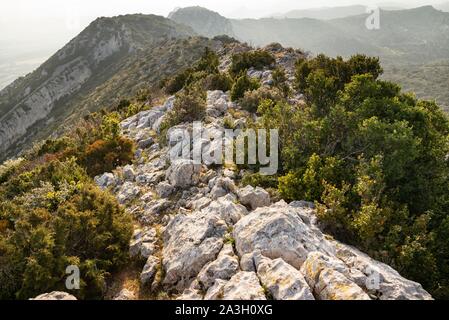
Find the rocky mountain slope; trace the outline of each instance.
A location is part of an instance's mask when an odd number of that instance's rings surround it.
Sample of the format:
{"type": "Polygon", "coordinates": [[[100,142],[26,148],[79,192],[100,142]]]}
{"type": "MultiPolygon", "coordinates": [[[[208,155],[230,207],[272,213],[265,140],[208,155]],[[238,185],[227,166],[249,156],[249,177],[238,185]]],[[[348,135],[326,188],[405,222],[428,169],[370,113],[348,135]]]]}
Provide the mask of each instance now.
{"type": "MultiPolygon", "coordinates": [[[[354,248],[335,240],[323,232],[315,215],[314,204],[301,201],[288,203],[274,200],[265,189],[240,185],[241,173],[231,166],[213,167],[196,163],[188,159],[171,160],[170,146],[162,146],[156,141],[162,121],[174,105],[175,97],[168,97],[163,104],[130,117],[121,123],[122,133],[135,141],[139,148],[135,155],[134,163],[94,178],[99,186],[112,192],[137,222],[130,246],[130,255],[146,261],[139,275],[140,287],[150,288],[154,292],[164,292],[166,297],[181,299],[282,300],[313,300],[428,299],[432,298],[419,284],[405,279],[390,267],[373,259],[354,248]]],[[[230,102],[229,94],[221,91],[207,91],[207,116],[203,131],[223,130],[225,117],[242,108],[238,103],[230,102]]],[[[114,299],[145,299],[141,290],[122,285],[109,294],[114,299]]],[[[277,63],[288,69],[297,58],[297,53],[277,49],[277,63]]],[[[271,70],[250,70],[249,74],[262,80],[265,85],[270,86],[271,70]]],[[[41,296],[36,299],[71,299],[67,294],[55,292],[41,296]]],[[[229,55],[222,55],[221,70],[229,66],[229,55]]],[[[191,130],[191,124],[185,123],[175,128],[191,130]]],[[[235,116],[235,125],[244,122],[246,118],[235,116]]],[[[211,146],[210,140],[203,145],[206,150],[211,146]]]]}
{"type": "MultiPolygon", "coordinates": [[[[194,32],[186,26],[181,26],[170,20],[156,16],[131,15],[113,18],[100,18],[95,21],[79,35],[35,71],[27,76],[19,79],[4,89],[0,91],[0,159],[4,159],[31,145],[32,142],[47,136],[57,128],[70,114],[75,113],[79,117],[83,110],[91,111],[107,106],[108,101],[97,96],[96,92],[101,91],[104,96],[111,96],[104,86],[111,85],[110,90],[115,90],[119,86],[109,83],[121,81],[132,72],[137,72],[137,65],[147,74],[148,69],[157,67],[157,72],[153,73],[158,79],[184,63],[176,58],[180,55],[174,47],[170,53],[171,40],[192,36],[194,32]],[[141,58],[145,53],[151,57],[148,61],[141,58]],[[166,50],[160,50],[162,41],[166,50]]],[[[149,80],[134,75],[132,86],[137,87],[140,81],[149,80]]],[[[185,63],[189,63],[189,56],[196,54],[194,49],[193,53],[185,56],[185,63]]],[[[182,47],[189,52],[187,45],[182,47]]]]}
{"type": "Polygon", "coordinates": [[[224,24],[225,18],[209,11],[207,16],[205,9],[196,7],[180,9],[170,15],[172,20],[191,26],[198,33],[204,35],[208,33],[210,23],[202,25],[194,23],[193,17],[200,12],[204,18],[210,21],[220,21],[215,27],[227,25],[220,30],[214,30],[214,33],[227,34],[257,46],[262,46],[272,42],[278,42],[285,46],[289,46],[309,50],[314,53],[324,53],[328,55],[349,55],[359,53],[364,53],[368,55],[379,55],[383,58],[393,59],[398,58],[412,62],[419,62],[447,58],[449,14],[435,9],[431,5],[413,9],[389,11],[384,9],[380,11],[381,24],[379,30],[368,30],[365,25],[366,20],[369,14],[365,13],[337,19],[324,20],[305,18],[298,18],[276,19],[272,18],[256,19],[227,19],[228,23],[224,24]],[[233,27],[229,30],[229,23],[233,27]]]}
{"type": "Polygon", "coordinates": [[[190,7],[177,10],[174,11],[169,14],[168,18],[181,24],[190,26],[196,31],[200,31],[199,33],[204,36],[212,38],[212,37],[220,35],[226,35],[233,36],[233,27],[230,21],[224,17],[217,13],[201,7],[197,6],[198,7],[190,7]]]}
{"type": "MultiPolygon", "coordinates": [[[[198,34],[207,35],[214,20],[220,22],[213,26],[214,34],[222,33],[230,35],[256,46],[263,46],[273,42],[278,42],[284,45],[311,51],[314,54],[322,53],[333,56],[339,55],[348,56],[358,53],[362,53],[372,56],[379,56],[388,74],[392,73],[395,67],[406,70],[417,69],[416,65],[423,65],[449,58],[448,52],[449,42],[449,13],[437,10],[431,6],[425,6],[420,8],[390,11],[380,9],[380,30],[368,30],[365,25],[366,20],[369,14],[363,13],[356,15],[324,20],[305,18],[292,18],[278,19],[274,18],[254,19],[228,19],[211,12],[206,16],[205,9],[187,8],[178,10],[169,17],[173,20],[191,26],[198,34]],[[192,23],[195,11],[200,11],[204,21],[209,21],[205,24],[192,23]],[[220,30],[216,29],[221,26],[227,26],[220,30]]],[[[426,77],[423,72],[419,71],[414,73],[413,77],[424,83],[429,87],[438,87],[441,81],[426,77]]],[[[447,90],[439,90],[437,95],[432,98],[438,98],[437,102],[449,107],[449,100],[442,98],[447,90]]],[[[421,84],[410,86],[410,81],[403,80],[400,84],[413,91],[420,92],[421,84]]],[[[397,78],[388,78],[388,80],[397,80],[397,78]]],[[[429,96],[423,95],[418,95],[422,98],[429,96]]],[[[407,76],[405,71],[402,76],[407,76]]]]}

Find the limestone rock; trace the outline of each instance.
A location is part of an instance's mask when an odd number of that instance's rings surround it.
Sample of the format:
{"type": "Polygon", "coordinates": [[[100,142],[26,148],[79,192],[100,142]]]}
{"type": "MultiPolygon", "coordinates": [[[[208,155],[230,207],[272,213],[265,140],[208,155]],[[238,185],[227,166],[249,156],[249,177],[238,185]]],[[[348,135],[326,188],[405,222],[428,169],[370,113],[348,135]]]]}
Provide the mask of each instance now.
{"type": "Polygon", "coordinates": [[[233,225],[239,221],[243,216],[247,214],[247,211],[245,207],[236,203],[235,202],[235,198],[231,197],[233,196],[228,195],[210,203],[207,207],[203,209],[204,212],[209,213],[215,213],[219,215],[223,220],[225,220],[228,225],[233,225]]]}
{"type": "Polygon", "coordinates": [[[227,281],[221,279],[217,279],[214,283],[208,290],[205,296],[204,295],[204,300],[222,300],[223,298],[223,289],[227,282],[227,281]]]}
{"type": "Polygon", "coordinates": [[[61,292],[55,291],[54,292],[42,294],[38,296],[33,299],[29,299],[32,300],[77,300],[77,298],[65,292],[61,292]]]}
{"type": "Polygon", "coordinates": [[[125,182],[120,189],[120,190],[117,197],[118,201],[122,204],[126,204],[125,203],[135,199],[140,193],[140,188],[132,183],[130,182],[125,182]]]}
{"type": "Polygon", "coordinates": [[[259,208],[243,218],[235,225],[233,233],[236,243],[236,247],[237,251],[240,256],[260,250],[262,255],[272,259],[281,258],[288,263],[297,268],[299,268],[306,259],[309,252],[320,249],[324,251],[332,249],[322,234],[318,234],[302,221],[298,213],[301,209],[288,206],[285,202],[282,201],[269,207],[259,208]]]}
{"type": "Polygon", "coordinates": [[[143,285],[145,285],[151,282],[156,274],[158,266],[160,262],[158,258],[153,256],[150,256],[147,260],[147,261],[143,269],[140,278],[142,286],[143,285]]]}
{"type": "Polygon", "coordinates": [[[216,260],[205,265],[198,275],[197,280],[204,290],[208,290],[214,283],[218,279],[224,280],[228,280],[238,271],[239,265],[237,258],[233,253],[231,245],[227,244],[220,253],[216,260]]]}
{"type": "Polygon", "coordinates": [[[98,186],[102,188],[103,189],[110,187],[114,187],[116,185],[117,181],[116,177],[111,173],[104,173],[103,175],[95,177],[94,180],[98,186]]]}
{"type": "Polygon", "coordinates": [[[186,160],[182,159],[174,162],[167,171],[166,176],[167,179],[173,187],[179,188],[183,189],[198,183],[201,169],[201,165],[193,163],[193,160],[186,160]]]}
{"type": "Polygon", "coordinates": [[[281,259],[272,260],[264,257],[259,257],[257,265],[257,274],[262,283],[272,295],[275,300],[314,300],[314,297],[303,275],[296,269],[281,259]]]}
{"type": "Polygon", "coordinates": [[[128,165],[123,168],[123,176],[125,180],[126,181],[133,182],[135,178],[135,172],[132,166],[130,165],[128,165]]]}
{"type": "Polygon", "coordinates": [[[224,285],[223,290],[223,300],[266,300],[263,288],[261,286],[259,280],[254,272],[249,272],[241,271],[235,275],[224,285]]]}
{"type": "Polygon", "coordinates": [[[149,228],[141,230],[139,229],[135,230],[132,239],[130,243],[130,247],[129,252],[131,257],[136,257],[140,256],[147,259],[151,255],[152,255],[155,250],[156,243],[157,239],[157,231],[153,228],[149,228]]]}
{"type": "Polygon", "coordinates": [[[263,189],[259,187],[255,188],[249,185],[243,188],[238,191],[238,195],[239,199],[243,205],[250,206],[252,210],[254,210],[260,207],[270,206],[270,196],[268,192],[263,189]]]}
{"type": "Polygon", "coordinates": [[[156,191],[158,195],[162,198],[168,198],[173,192],[173,186],[166,182],[160,182],[156,187],[156,191]]]}
{"type": "Polygon", "coordinates": [[[189,285],[191,281],[201,270],[208,262],[215,260],[223,245],[223,237],[227,229],[226,223],[217,215],[203,212],[196,212],[189,215],[179,214],[174,218],[170,222],[163,232],[164,250],[163,248],[163,264],[166,274],[164,284],[171,286],[175,286],[178,290],[183,290],[189,285]]]}
{"type": "Polygon", "coordinates": [[[134,292],[131,291],[126,289],[122,289],[113,299],[114,300],[136,300],[136,296],[134,292]]]}

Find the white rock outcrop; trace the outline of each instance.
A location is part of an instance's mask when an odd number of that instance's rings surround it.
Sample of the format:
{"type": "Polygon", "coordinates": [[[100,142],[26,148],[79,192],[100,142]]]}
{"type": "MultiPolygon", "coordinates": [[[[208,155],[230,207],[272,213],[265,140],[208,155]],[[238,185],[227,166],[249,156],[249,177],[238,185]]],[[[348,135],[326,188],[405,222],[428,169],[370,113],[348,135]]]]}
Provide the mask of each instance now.
{"type": "Polygon", "coordinates": [[[222,291],[223,300],[266,300],[266,296],[257,276],[254,272],[249,272],[241,271],[235,275],[223,286],[222,291]]]}
{"type": "Polygon", "coordinates": [[[54,292],[42,294],[30,300],[77,300],[77,298],[76,297],[65,292],[61,292],[55,291],[54,292]]]}
{"type": "Polygon", "coordinates": [[[166,174],[166,178],[173,187],[182,189],[197,184],[199,180],[201,169],[201,165],[197,164],[192,160],[180,159],[182,160],[176,160],[168,169],[166,174]]]}
{"type": "Polygon", "coordinates": [[[164,244],[163,253],[163,265],[166,273],[164,284],[173,286],[180,290],[185,289],[208,262],[215,260],[218,254],[222,248],[227,227],[226,223],[217,214],[207,214],[199,212],[190,215],[178,214],[167,226],[163,234],[163,240],[164,244]]]}
{"type": "Polygon", "coordinates": [[[268,192],[263,189],[259,187],[255,188],[249,185],[243,188],[238,191],[238,197],[240,201],[243,205],[249,206],[253,210],[254,210],[260,207],[264,207],[270,205],[270,196],[268,192]]]}

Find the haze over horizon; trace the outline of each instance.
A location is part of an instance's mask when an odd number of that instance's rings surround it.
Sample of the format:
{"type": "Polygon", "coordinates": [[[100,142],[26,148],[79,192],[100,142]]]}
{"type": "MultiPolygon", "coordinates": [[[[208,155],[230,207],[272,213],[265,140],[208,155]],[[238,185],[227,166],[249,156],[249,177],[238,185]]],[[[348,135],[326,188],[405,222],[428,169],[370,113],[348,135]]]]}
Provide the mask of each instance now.
{"type": "Polygon", "coordinates": [[[441,0],[414,0],[410,1],[400,0],[385,1],[379,0],[332,0],[304,1],[282,0],[274,2],[269,0],[249,0],[243,4],[236,0],[230,0],[225,3],[207,0],[178,0],[159,2],[136,0],[124,2],[117,0],[112,0],[107,2],[99,0],[83,0],[65,3],[54,0],[43,0],[38,2],[30,0],[1,1],[0,8],[0,75],[0,90],[18,77],[26,74],[34,69],[83,30],[92,21],[101,16],[113,16],[138,13],[166,16],[177,7],[200,6],[215,11],[228,18],[256,18],[272,16],[294,10],[355,5],[394,7],[409,8],[425,5],[437,5],[445,2],[441,0]]]}

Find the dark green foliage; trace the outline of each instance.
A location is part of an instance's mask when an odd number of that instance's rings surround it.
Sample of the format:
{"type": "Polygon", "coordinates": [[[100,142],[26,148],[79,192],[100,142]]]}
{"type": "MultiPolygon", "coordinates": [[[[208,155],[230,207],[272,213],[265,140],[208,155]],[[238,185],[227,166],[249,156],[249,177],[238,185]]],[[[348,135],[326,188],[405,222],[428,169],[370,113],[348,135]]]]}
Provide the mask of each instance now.
{"type": "Polygon", "coordinates": [[[318,115],[327,113],[331,105],[335,104],[338,92],[344,89],[345,84],[349,83],[354,75],[359,75],[367,73],[371,74],[375,80],[384,72],[380,66],[378,58],[367,57],[363,55],[355,55],[345,62],[342,57],[330,58],[324,55],[318,55],[316,58],[309,60],[304,59],[297,62],[296,71],[296,88],[305,95],[306,99],[309,103],[314,102],[314,110],[318,115]]]}
{"type": "Polygon", "coordinates": [[[265,100],[278,101],[282,99],[282,95],[278,90],[265,87],[261,87],[257,89],[252,91],[246,91],[243,97],[240,102],[242,109],[252,113],[256,113],[261,103],[265,100]]]}
{"type": "Polygon", "coordinates": [[[173,94],[181,90],[186,84],[192,73],[194,72],[193,69],[189,68],[184,71],[177,74],[166,82],[165,85],[165,92],[168,94],[173,94]]]}
{"type": "Polygon", "coordinates": [[[283,97],[287,97],[291,94],[291,89],[287,82],[287,77],[284,70],[280,68],[276,68],[273,72],[272,75],[274,88],[275,87],[285,96],[283,97]]]}
{"type": "Polygon", "coordinates": [[[245,93],[245,92],[254,90],[259,89],[260,85],[259,81],[249,78],[246,73],[244,73],[239,77],[237,78],[231,90],[231,99],[232,101],[236,101],[244,97],[245,93]]]}
{"type": "Polygon", "coordinates": [[[259,186],[267,189],[270,188],[277,188],[278,184],[278,181],[276,176],[264,175],[259,174],[261,173],[254,173],[252,174],[247,174],[243,176],[242,181],[242,185],[247,186],[245,185],[250,185],[255,187],[259,186]]]}
{"type": "Polygon", "coordinates": [[[204,86],[205,90],[220,90],[224,92],[231,90],[233,83],[233,81],[231,77],[226,74],[219,73],[215,73],[207,76],[204,80],[204,86]]]}
{"type": "Polygon", "coordinates": [[[188,86],[197,82],[205,78],[209,75],[213,75],[217,77],[216,78],[220,76],[218,68],[219,64],[219,59],[217,54],[213,51],[206,47],[202,56],[196,63],[192,68],[188,68],[169,79],[167,79],[162,83],[162,87],[164,87],[167,94],[173,94],[188,86]]]}
{"type": "Polygon", "coordinates": [[[201,58],[197,63],[194,69],[196,71],[203,71],[209,74],[218,73],[219,59],[218,55],[213,51],[206,47],[204,52],[201,58]]]}
{"type": "Polygon", "coordinates": [[[279,180],[279,190],[284,199],[317,201],[318,216],[331,232],[341,239],[358,246],[375,258],[386,262],[396,268],[405,276],[420,282],[438,298],[448,298],[449,256],[448,218],[449,206],[449,165],[447,159],[449,152],[449,119],[435,103],[416,100],[413,96],[402,93],[397,85],[376,79],[382,71],[376,59],[357,56],[347,61],[320,56],[310,61],[299,61],[297,69],[297,87],[306,95],[306,105],[291,106],[281,101],[264,100],[257,109],[261,117],[259,126],[280,129],[281,170],[279,180]]]}
{"type": "Polygon", "coordinates": [[[252,51],[235,54],[232,58],[232,64],[230,69],[231,75],[237,76],[243,72],[251,68],[260,69],[266,68],[271,68],[275,62],[275,58],[268,52],[261,50],[252,51]]]}
{"type": "Polygon", "coordinates": [[[120,207],[114,197],[98,189],[73,159],[63,162],[56,160],[38,166],[28,173],[23,173],[0,184],[1,198],[8,194],[14,184],[25,186],[15,190],[14,198],[7,202],[4,197],[0,203],[0,219],[3,223],[0,232],[0,299],[26,299],[42,293],[57,290],[65,291],[66,267],[70,265],[77,265],[81,272],[81,290],[70,292],[80,298],[102,298],[105,279],[108,273],[123,265],[127,261],[128,246],[132,231],[131,220],[120,207]]]}

